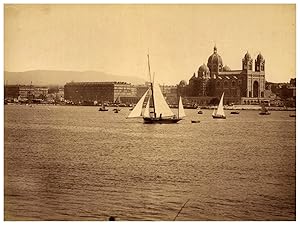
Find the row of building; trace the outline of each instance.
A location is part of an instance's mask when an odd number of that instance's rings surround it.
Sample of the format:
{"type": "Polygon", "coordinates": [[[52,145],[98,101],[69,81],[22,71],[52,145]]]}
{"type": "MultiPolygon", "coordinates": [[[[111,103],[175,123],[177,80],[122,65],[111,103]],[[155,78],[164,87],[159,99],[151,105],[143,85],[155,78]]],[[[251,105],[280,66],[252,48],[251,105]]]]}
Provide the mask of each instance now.
{"type": "MultiPolygon", "coordinates": [[[[196,105],[207,105],[216,104],[224,91],[224,104],[254,104],[269,103],[277,98],[288,98],[295,99],[296,95],[296,79],[291,79],[290,84],[281,86],[279,89],[284,91],[278,92],[278,87],[274,84],[266,82],[265,77],[265,60],[261,53],[258,54],[254,61],[248,51],[241,60],[241,70],[231,70],[228,66],[223,64],[222,57],[218,54],[216,45],[214,47],[212,55],[208,57],[207,63],[200,66],[197,72],[193,74],[188,83],[183,80],[177,85],[173,86],[161,86],[161,90],[169,104],[177,104],[178,97],[182,95],[184,104],[196,105]]],[[[136,103],[149,87],[149,84],[139,85],[134,85],[123,82],[71,82],[64,85],[64,88],[59,90],[56,95],[60,100],[64,99],[64,102],[79,105],[86,104],[88,105],[102,103],[117,103],[132,104],[136,103]]],[[[47,99],[49,95],[49,88],[45,87],[40,87],[13,85],[7,85],[5,88],[5,98],[32,99],[47,99]]]]}
{"type": "Polygon", "coordinates": [[[41,87],[37,86],[29,85],[5,85],[4,88],[4,94],[5,102],[21,102],[27,103],[31,102],[40,103],[52,103],[57,102],[64,101],[64,89],[62,88],[41,87]]]}

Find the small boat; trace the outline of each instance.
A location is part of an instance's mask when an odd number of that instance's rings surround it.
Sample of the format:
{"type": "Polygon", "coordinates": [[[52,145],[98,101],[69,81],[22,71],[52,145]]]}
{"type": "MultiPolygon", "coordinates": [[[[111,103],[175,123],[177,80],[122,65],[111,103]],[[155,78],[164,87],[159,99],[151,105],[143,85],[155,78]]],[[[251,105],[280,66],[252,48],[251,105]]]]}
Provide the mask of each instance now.
{"type": "Polygon", "coordinates": [[[289,117],[296,117],[296,114],[290,114],[289,117]]]}
{"type": "Polygon", "coordinates": [[[121,110],[119,108],[116,108],[112,110],[115,112],[113,113],[117,113],[121,110]]]}
{"type": "Polygon", "coordinates": [[[237,111],[231,111],[231,114],[239,114],[241,112],[237,111]]]}
{"type": "Polygon", "coordinates": [[[148,68],[150,80],[150,86],[148,90],[144,94],[130,113],[127,118],[132,118],[143,117],[144,123],[147,124],[172,124],[176,123],[186,116],[184,110],[181,97],[181,95],[179,99],[178,110],[178,116],[176,116],[170,108],[165,99],[162,93],[158,83],[154,83],[154,80],[151,79],[150,65],[149,60],[149,55],[147,55],[148,59],[148,68]],[[148,95],[148,100],[145,108],[143,112],[143,106],[144,100],[148,95]],[[151,103],[151,111],[150,108],[150,101],[151,103]]]}
{"type": "Polygon", "coordinates": [[[102,105],[99,109],[98,111],[108,111],[108,109],[104,107],[106,106],[102,105]]]}
{"type": "Polygon", "coordinates": [[[199,114],[203,114],[203,111],[199,110],[198,113],[199,114]]]}
{"type": "Polygon", "coordinates": [[[270,115],[271,114],[267,109],[265,106],[265,105],[260,106],[262,107],[261,112],[260,111],[259,115],[270,115]]]}
{"type": "Polygon", "coordinates": [[[200,120],[191,120],[191,123],[200,123],[200,120]]]}
{"type": "Polygon", "coordinates": [[[221,99],[218,106],[217,110],[214,109],[213,114],[212,112],[212,117],[215,119],[226,119],[225,113],[224,112],[223,105],[224,91],[223,93],[221,99]]]}

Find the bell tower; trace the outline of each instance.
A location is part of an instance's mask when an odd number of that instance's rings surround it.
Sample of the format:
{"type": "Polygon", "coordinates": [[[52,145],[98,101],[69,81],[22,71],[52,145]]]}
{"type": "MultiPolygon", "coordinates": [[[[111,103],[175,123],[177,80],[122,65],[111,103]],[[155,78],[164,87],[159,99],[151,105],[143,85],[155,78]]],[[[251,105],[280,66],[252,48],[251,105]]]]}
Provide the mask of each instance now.
{"type": "Polygon", "coordinates": [[[242,60],[242,69],[248,71],[252,71],[252,66],[253,68],[252,64],[253,66],[253,61],[248,51],[247,52],[242,60]]]}
{"type": "Polygon", "coordinates": [[[259,55],[258,55],[256,60],[255,61],[255,71],[260,72],[261,72],[265,71],[265,61],[262,55],[261,54],[260,52],[259,55]]]}

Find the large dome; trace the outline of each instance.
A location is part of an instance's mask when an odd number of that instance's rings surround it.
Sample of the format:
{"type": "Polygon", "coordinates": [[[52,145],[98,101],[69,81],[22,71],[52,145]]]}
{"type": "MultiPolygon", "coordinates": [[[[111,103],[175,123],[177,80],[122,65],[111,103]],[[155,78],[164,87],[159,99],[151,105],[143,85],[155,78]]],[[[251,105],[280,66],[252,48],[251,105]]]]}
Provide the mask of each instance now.
{"type": "Polygon", "coordinates": [[[219,64],[223,65],[222,59],[220,55],[217,53],[217,49],[215,45],[214,49],[214,53],[208,58],[208,66],[216,64],[219,65],[219,64]]]}

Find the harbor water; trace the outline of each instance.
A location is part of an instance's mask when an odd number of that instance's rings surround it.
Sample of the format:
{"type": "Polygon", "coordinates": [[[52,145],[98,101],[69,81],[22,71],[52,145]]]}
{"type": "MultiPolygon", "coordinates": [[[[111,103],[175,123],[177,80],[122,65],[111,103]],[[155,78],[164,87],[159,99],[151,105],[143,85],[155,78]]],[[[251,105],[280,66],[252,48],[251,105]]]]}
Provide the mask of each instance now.
{"type": "Polygon", "coordinates": [[[175,220],[296,220],[296,120],[288,115],[292,112],[272,111],[270,116],[260,116],[258,111],[242,110],[239,115],[231,115],[229,111],[225,111],[227,120],[212,120],[212,110],[203,110],[203,115],[197,114],[197,110],[191,109],[186,110],[187,117],[177,124],[143,124],[142,119],[126,119],[130,108],[121,108],[120,113],[113,113],[112,108],[107,112],[99,112],[97,107],[45,106],[5,105],[4,110],[4,220],[107,220],[112,215],[118,220],[173,220],[185,202],[186,204],[175,220]],[[200,120],[200,123],[191,123],[191,120],[200,120]]]}

